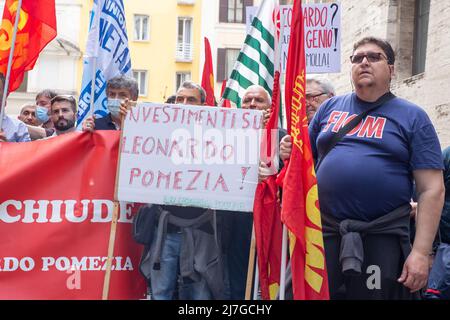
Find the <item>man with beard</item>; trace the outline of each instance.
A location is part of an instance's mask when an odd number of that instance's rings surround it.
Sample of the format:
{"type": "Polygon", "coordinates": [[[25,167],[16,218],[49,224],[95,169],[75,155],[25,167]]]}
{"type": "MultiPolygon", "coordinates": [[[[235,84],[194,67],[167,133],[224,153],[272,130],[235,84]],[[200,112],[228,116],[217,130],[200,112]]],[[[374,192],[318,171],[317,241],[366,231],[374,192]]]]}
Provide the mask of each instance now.
{"type": "Polygon", "coordinates": [[[50,118],[56,130],[52,136],[59,136],[59,135],[75,131],[76,113],[76,101],[73,96],[65,95],[58,95],[51,100],[50,118]]]}

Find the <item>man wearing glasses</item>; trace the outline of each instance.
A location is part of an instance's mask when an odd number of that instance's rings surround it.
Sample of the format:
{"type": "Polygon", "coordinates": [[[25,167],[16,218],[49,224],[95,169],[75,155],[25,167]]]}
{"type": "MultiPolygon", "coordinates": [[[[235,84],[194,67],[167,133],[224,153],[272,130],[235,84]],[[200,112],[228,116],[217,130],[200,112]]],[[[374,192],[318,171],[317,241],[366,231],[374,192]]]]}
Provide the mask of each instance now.
{"type": "MultiPolygon", "coordinates": [[[[317,177],[331,299],[413,299],[417,297],[417,292],[426,285],[429,271],[429,257],[443,207],[444,191],[442,171],[443,167],[439,141],[432,123],[422,108],[401,98],[389,95],[391,80],[394,74],[395,54],[389,42],[373,37],[366,37],[356,43],[351,58],[351,77],[356,91],[346,95],[331,98],[322,105],[308,127],[314,157],[320,164],[317,170],[317,177]],[[409,219],[413,182],[418,193],[417,233],[412,248],[409,242],[409,219]],[[331,140],[342,127],[371,107],[373,107],[352,130],[343,136],[324,158],[324,153],[331,140]]],[[[288,158],[291,150],[290,137],[285,137],[281,147],[281,159],[288,158]]]]}
{"type": "Polygon", "coordinates": [[[330,82],[324,79],[314,78],[309,78],[306,82],[306,111],[307,119],[308,123],[310,123],[321,104],[331,97],[335,96],[335,92],[334,88],[330,82]]]}

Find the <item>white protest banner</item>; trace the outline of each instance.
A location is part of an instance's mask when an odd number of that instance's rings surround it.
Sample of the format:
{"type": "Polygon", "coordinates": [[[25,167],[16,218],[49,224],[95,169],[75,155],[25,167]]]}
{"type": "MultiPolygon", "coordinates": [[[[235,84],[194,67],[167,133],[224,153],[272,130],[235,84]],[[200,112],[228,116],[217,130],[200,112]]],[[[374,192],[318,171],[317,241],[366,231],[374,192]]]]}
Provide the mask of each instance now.
{"type": "MultiPolygon", "coordinates": [[[[341,6],[339,2],[333,3],[302,4],[305,27],[306,70],[308,74],[317,73],[339,73],[341,69],[341,6]]],[[[282,71],[286,71],[287,56],[290,36],[290,29],[292,17],[292,5],[280,6],[281,17],[280,21],[283,23],[284,31],[282,42],[282,71]]],[[[251,20],[258,7],[247,7],[247,27],[251,24],[251,20]]]]}
{"type": "Polygon", "coordinates": [[[260,134],[262,122],[262,111],[250,110],[163,104],[141,103],[131,109],[124,121],[118,173],[116,198],[120,201],[125,200],[135,202],[197,207],[248,212],[252,211],[257,182],[260,146],[260,134]]]}

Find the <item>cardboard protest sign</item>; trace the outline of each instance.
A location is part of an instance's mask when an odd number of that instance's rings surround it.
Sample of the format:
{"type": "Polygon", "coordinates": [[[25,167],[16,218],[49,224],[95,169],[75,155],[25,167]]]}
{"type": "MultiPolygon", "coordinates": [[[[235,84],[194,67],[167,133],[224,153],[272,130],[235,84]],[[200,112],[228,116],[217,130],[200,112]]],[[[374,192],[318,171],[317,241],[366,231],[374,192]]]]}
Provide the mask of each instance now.
{"type": "Polygon", "coordinates": [[[260,131],[262,124],[262,112],[254,110],[233,109],[178,105],[164,105],[148,103],[142,103],[131,109],[124,122],[117,185],[117,200],[126,201],[185,206],[248,212],[252,211],[258,175],[260,131]]]}
{"type": "MultiPolygon", "coordinates": [[[[305,30],[306,70],[308,74],[315,73],[339,73],[341,69],[341,5],[339,2],[333,3],[302,4],[305,30]]],[[[292,5],[280,6],[280,23],[283,29],[282,46],[282,70],[286,73],[286,67],[292,17],[292,5]]],[[[257,7],[247,7],[247,28],[251,24],[251,20],[256,12],[257,7]]]]}
{"type": "MultiPolygon", "coordinates": [[[[50,139],[24,143],[0,143],[0,166],[2,173],[0,179],[0,299],[101,299],[105,273],[111,222],[114,204],[113,198],[119,139],[119,131],[99,131],[92,133],[71,133],[50,139]]],[[[131,237],[132,217],[136,205],[122,203],[120,208],[113,259],[109,299],[139,299],[145,296],[145,282],[138,269],[142,246],[136,244],[131,237]]]]}

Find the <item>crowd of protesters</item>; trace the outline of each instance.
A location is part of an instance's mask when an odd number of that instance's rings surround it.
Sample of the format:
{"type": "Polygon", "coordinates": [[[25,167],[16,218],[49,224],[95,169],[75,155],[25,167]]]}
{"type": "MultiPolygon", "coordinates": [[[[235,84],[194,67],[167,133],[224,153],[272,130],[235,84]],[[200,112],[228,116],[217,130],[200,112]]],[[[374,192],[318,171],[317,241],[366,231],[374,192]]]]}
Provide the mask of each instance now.
{"type": "MultiPolygon", "coordinates": [[[[330,292],[331,299],[416,299],[426,287],[433,254],[433,242],[439,229],[439,241],[449,243],[450,234],[450,148],[442,153],[437,135],[429,118],[422,108],[393,95],[390,91],[394,71],[395,55],[390,44],[382,39],[367,37],[355,43],[351,60],[352,65],[351,78],[355,92],[338,97],[330,82],[320,78],[309,78],[306,84],[306,112],[313,155],[315,159],[330,292]],[[381,268],[380,287],[374,289],[367,286],[369,275],[366,271],[372,264],[381,268]],[[408,229],[412,211],[415,218],[415,234],[412,240],[408,229]],[[414,189],[417,206],[410,208],[414,189]],[[352,119],[359,119],[351,128],[352,119]]],[[[147,278],[152,299],[244,299],[247,280],[248,260],[252,230],[252,213],[223,212],[192,207],[163,206],[148,204],[140,210],[155,215],[152,241],[146,245],[140,267],[142,273],[147,278]]],[[[52,90],[45,90],[38,93],[34,102],[23,105],[17,120],[5,114],[0,132],[0,142],[24,142],[52,137],[76,131],[76,97],[60,95],[52,90]]],[[[122,118],[139,97],[137,81],[124,75],[107,81],[108,114],[101,118],[88,117],[81,126],[83,131],[106,130],[120,130],[122,118]]],[[[204,105],[206,100],[204,88],[189,81],[182,84],[168,102],[184,105],[204,105]]],[[[265,110],[265,124],[270,114],[271,97],[263,87],[255,85],[248,88],[242,100],[242,108],[265,110]]],[[[293,146],[293,138],[280,130],[281,141],[280,152],[281,161],[289,159],[293,146]]],[[[260,163],[260,181],[265,179],[266,163],[260,163]]],[[[0,102],[5,80],[0,73],[0,102]]]]}

